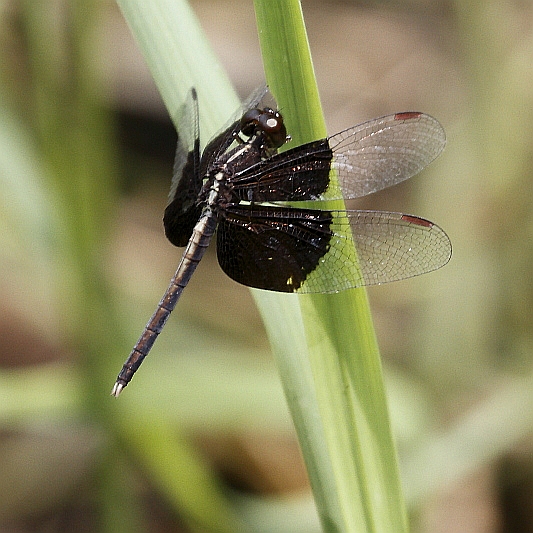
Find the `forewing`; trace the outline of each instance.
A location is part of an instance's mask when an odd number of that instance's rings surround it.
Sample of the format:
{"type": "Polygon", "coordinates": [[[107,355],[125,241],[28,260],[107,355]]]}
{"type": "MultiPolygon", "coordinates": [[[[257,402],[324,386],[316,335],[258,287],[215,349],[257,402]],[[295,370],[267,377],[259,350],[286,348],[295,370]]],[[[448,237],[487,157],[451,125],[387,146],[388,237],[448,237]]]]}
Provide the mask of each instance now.
{"type": "Polygon", "coordinates": [[[180,109],[178,117],[178,136],[171,188],[169,195],[169,201],[163,219],[166,237],[177,246],[184,246],[189,239],[193,228],[199,216],[199,209],[195,204],[202,185],[202,177],[199,173],[200,160],[199,141],[198,101],[196,91],[192,87],[185,102],[180,109]]]}
{"type": "Polygon", "coordinates": [[[305,144],[262,161],[238,174],[232,180],[232,184],[241,199],[253,201],[267,201],[333,199],[361,197],[398,183],[418,173],[442,152],[446,141],[444,130],[438,121],[428,115],[416,112],[406,112],[375,119],[343,131],[331,137],[305,144]],[[340,188],[330,187],[330,168],[335,171],[340,188]]]}
{"type": "Polygon", "coordinates": [[[415,216],[377,211],[321,211],[271,207],[263,208],[248,207],[247,211],[232,214],[219,225],[218,244],[218,257],[223,270],[234,280],[249,286],[283,292],[314,293],[330,293],[352,288],[404,279],[437,269],[447,263],[451,255],[451,246],[448,236],[437,225],[415,216]],[[353,255],[353,244],[357,250],[358,262],[353,255]]]}
{"type": "Polygon", "coordinates": [[[334,155],[332,167],[336,172],[343,197],[347,199],[361,197],[401,182],[418,173],[436,158],[444,149],[446,142],[445,132],[439,122],[431,116],[417,112],[406,112],[387,116],[369,121],[341,132],[329,138],[329,143],[334,155]]]}
{"type": "Polygon", "coordinates": [[[199,163],[199,133],[198,102],[196,90],[192,87],[178,113],[178,125],[177,129],[178,137],[174,162],[171,188],[169,194],[169,203],[173,201],[177,195],[183,196],[192,195],[196,192],[195,197],[198,195],[200,188],[195,177],[198,173],[199,163]]]}

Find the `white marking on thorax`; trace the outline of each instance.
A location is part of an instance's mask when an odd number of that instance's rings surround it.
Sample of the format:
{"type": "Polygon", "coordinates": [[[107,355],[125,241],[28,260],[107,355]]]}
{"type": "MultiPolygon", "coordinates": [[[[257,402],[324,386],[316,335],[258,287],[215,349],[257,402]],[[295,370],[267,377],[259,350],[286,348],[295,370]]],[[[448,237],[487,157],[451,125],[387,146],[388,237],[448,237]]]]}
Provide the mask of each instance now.
{"type": "Polygon", "coordinates": [[[228,166],[236,160],[237,160],[247,153],[251,149],[251,145],[248,141],[239,148],[220,166],[220,170],[215,174],[206,203],[211,207],[216,206],[222,187],[226,185],[226,181],[228,173],[228,166]]]}
{"type": "Polygon", "coordinates": [[[233,162],[236,158],[242,157],[245,153],[249,151],[252,145],[248,142],[246,142],[238,149],[227,159],[226,164],[233,162]]]}
{"type": "Polygon", "coordinates": [[[220,170],[215,176],[212,184],[210,190],[207,200],[208,205],[212,207],[216,204],[220,193],[221,185],[225,183],[226,176],[223,170],[220,170]]]}

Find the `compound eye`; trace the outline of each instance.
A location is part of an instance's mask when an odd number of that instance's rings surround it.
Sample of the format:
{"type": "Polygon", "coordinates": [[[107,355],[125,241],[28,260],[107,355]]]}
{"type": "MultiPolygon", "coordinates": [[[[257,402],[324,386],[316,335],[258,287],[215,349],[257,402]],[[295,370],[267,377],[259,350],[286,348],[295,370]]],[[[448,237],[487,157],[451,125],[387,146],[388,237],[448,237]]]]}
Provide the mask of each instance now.
{"type": "Polygon", "coordinates": [[[267,139],[267,144],[273,148],[279,148],[287,141],[287,132],[281,114],[269,108],[265,108],[264,112],[259,117],[259,126],[264,132],[267,139]]]}
{"type": "Polygon", "coordinates": [[[250,137],[254,134],[259,124],[259,117],[263,114],[262,110],[255,108],[256,109],[251,109],[246,112],[241,119],[241,132],[245,135],[250,137]]]}

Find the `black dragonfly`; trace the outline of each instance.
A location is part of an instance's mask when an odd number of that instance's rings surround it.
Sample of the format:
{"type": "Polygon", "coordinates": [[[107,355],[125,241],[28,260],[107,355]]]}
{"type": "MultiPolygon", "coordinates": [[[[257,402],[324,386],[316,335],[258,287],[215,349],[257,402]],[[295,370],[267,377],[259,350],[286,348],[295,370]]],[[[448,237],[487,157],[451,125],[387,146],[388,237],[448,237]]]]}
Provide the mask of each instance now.
{"type": "Polygon", "coordinates": [[[278,154],[276,150],[289,140],[281,114],[270,107],[257,107],[267,89],[258,91],[243,107],[243,115],[210,141],[200,155],[197,93],[192,88],[182,112],[184,125],[180,128],[169,201],[164,216],[165,234],[173,245],[186,247],[177,270],[166,292],[118,376],[112,394],[116,397],[129,382],[152,347],[217,229],[217,255],[220,266],[230,278],[249,287],[289,293],[332,293],[347,289],[408,278],[439,268],[451,258],[451,243],[445,232],[432,222],[416,216],[390,212],[361,210],[339,211],[321,208],[320,201],[361,197],[398,183],[418,173],[440,154],[446,143],[444,130],[437,120],[421,112],[402,112],[368,121],[326,138],[308,143],[278,154]],[[318,208],[296,207],[284,203],[315,200],[318,208]],[[354,257],[354,243],[358,261],[354,257]]]}

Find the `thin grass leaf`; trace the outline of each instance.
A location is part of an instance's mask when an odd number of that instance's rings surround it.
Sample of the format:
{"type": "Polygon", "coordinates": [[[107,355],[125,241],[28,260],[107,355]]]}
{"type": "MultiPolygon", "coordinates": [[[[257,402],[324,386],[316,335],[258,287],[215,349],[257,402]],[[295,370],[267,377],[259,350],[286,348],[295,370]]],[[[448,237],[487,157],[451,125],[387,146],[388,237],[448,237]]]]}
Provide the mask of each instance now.
{"type": "MultiPolygon", "coordinates": [[[[359,289],[334,295],[307,295],[299,298],[299,307],[287,298],[276,295],[263,295],[256,297],[267,327],[276,354],[288,400],[299,436],[324,530],[329,532],[370,531],[403,532],[407,530],[406,514],[400,485],[395,448],[391,434],[379,355],[365,290],[359,289]],[[294,320],[299,310],[302,318],[294,320]],[[287,331],[287,323],[291,324],[291,331],[287,331]],[[285,331],[284,337],[280,337],[279,331],[285,331]],[[278,317],[273,324],[270,317],[278,317]],[[296,338],[297,348],[292,345],[296,338]]],[[[255,7],[267,79],[285,116],[289,133],[300,143],[324,137],[324,128],[300,4],[297,0],[255,0],[255,7]]]]}
{"type": "MultiPolygon", "coordinates": [[[[200,125],[204,142],[216,132],[238,106],[238,100],[209,47],[194,15],[185,1],[163,0],[148,2],[141,0],[118,0],[119,5],[145,58],[171,116],[176,121],[179,108],[191,86],[197,87],[200,101],[200,125]]],[[[172,422],[161,415],[157,419],[138,412],[139,419],[132,429],[131,420],[124,419],[124,423],[116,425],[120,436],[150,475],[159,488],[183,515],[192,527],[200,526],[206,531],[229,533],[243,528],[213,475],[195,456],[193,451],[183,439],[179,439],[172,422]]]]}

